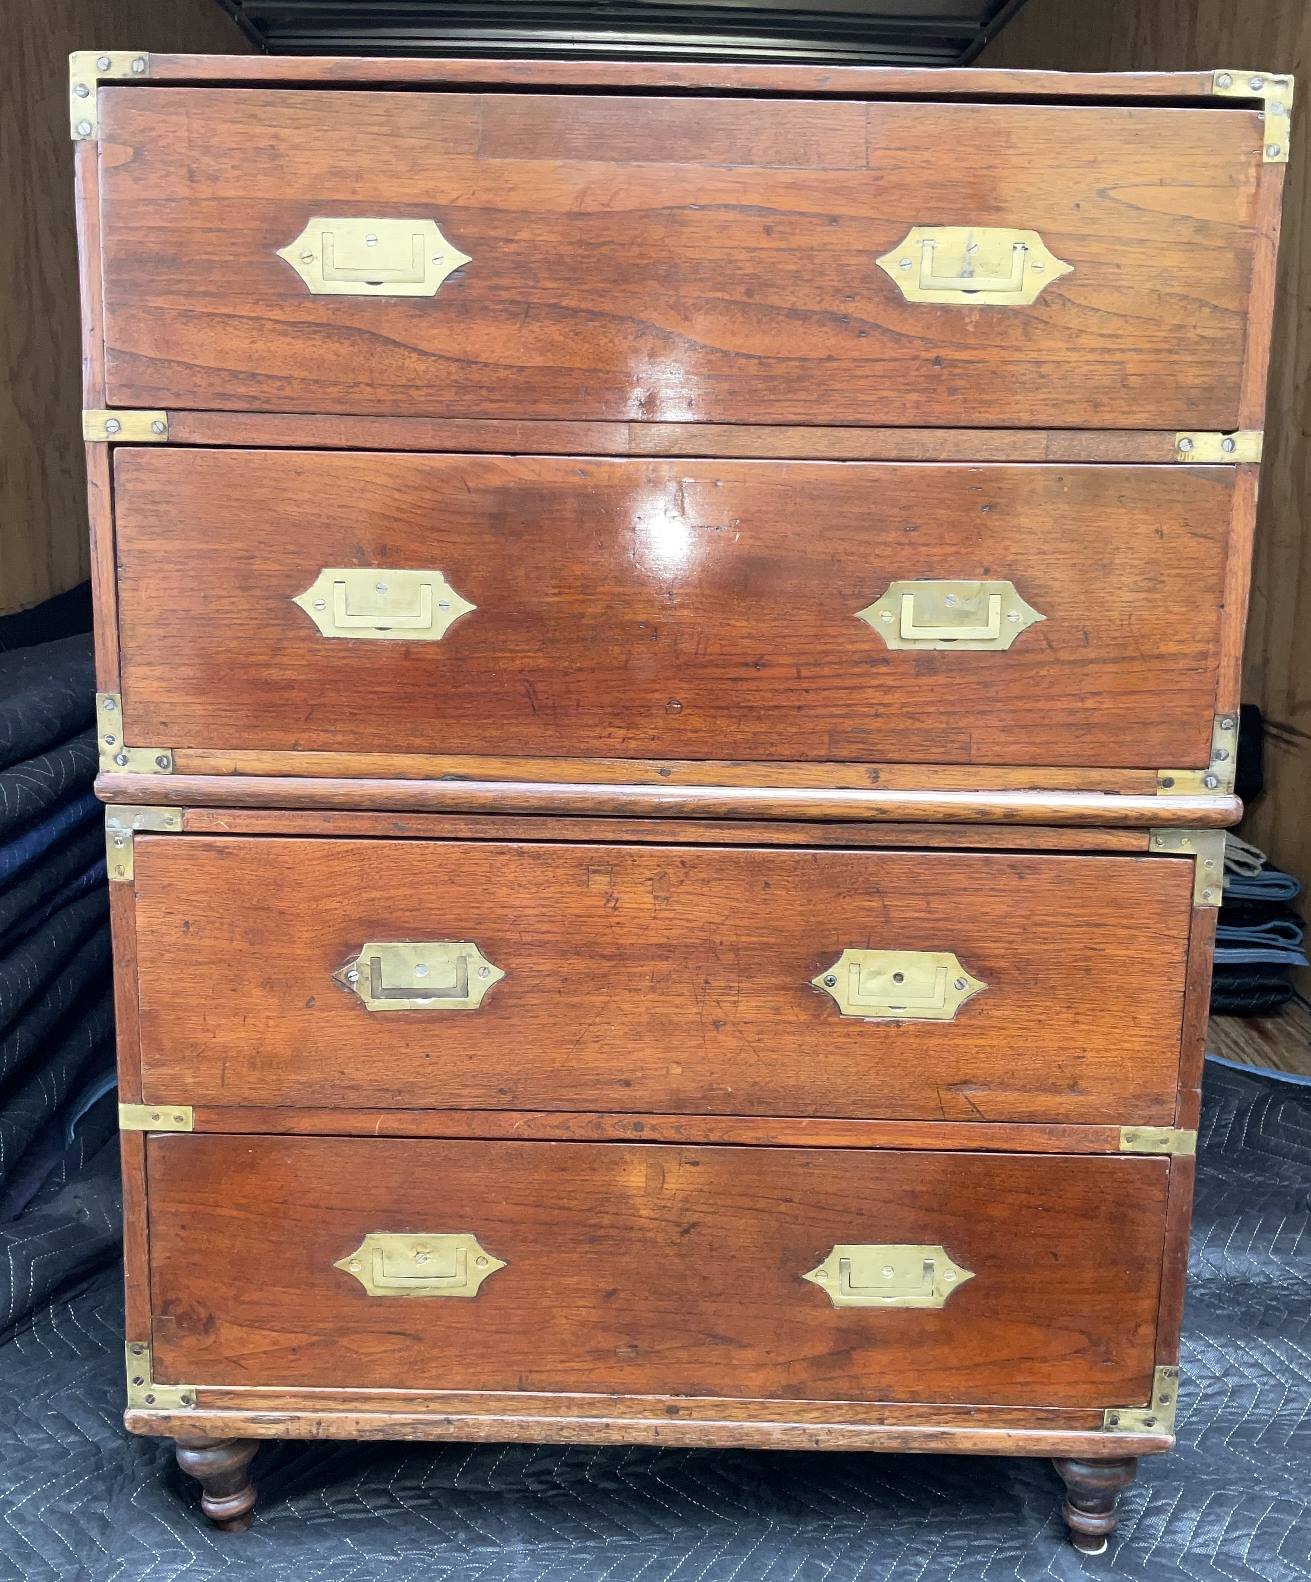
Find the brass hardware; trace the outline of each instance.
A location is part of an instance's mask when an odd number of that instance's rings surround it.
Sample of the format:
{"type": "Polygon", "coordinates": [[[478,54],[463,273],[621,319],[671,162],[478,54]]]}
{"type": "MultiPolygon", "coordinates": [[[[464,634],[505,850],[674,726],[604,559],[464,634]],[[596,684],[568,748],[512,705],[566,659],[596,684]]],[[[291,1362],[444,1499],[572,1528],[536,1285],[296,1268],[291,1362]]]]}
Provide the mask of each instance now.
{"type": "Polygon", "coordinates": [[[111,882],[131,880],[134,876],[134,860],[133,837],[135,832],[176,833],[182,831],[183,809],[177,808],[111,805],[106,807],[106,850],[108,877],[111,882]]]}
{"type": "Polygon", "coordinates": [[[1194,906],[1219,907],[1222,903],[1226,832],[1213,830],[1163,829],[1151,831],[1149,845],[1153,853],[1191,856],[1195,857],[1193,896],[1194,906]]]}
{"type": "Polygon", "coordinates": [[[1214,93],[1219,96],[1262,100],[1264,110],[1262,160],[1266,163],[1286,163],[1289,157],[1291,116],[1294,93],[1294,78],[1286,74],[1273,75],[1265,72],[1219,69],[1213,73],[1212,86],[1214,93]]]}
{"type": "Polygon", "coordinates": [[[1152,1391],[1147,1406],[1110,1408],[1104,1412],[1103,1426],[1105,1430],[1123,1433],[1158,1433],[1173,1434],[1176,1421],[1180,1371],[1179,1366],[1157,1366],[1154,1370],[1152,1391]]]}
{"type": "Polygon", "coordinates": [[[370,1296],[475,1298],[483,1281],[507,1264],[486,1252],[475,1235],[468,1233],[416,1234],[373,1232],[367,1234],[357,1249],[332,1265],[356,1278],[370,1296]]]}
{"type": "Polygon", "coordinates": [[[1021,598],[1011,581],[894,581],[877,601],[855,613],[881,635],[889,649],[993,651],[1008,650],[1021,632],[1046,618],[1021,598]]]}
{"type": "Polygon", "coordinates": [[[74,140],[87,140],[96,137],[99,131],[98,104],[98,82],[106,80],[139,80],[149,75],[149,55],[145,52],[117,51],[75,51],[70,56],[70,131],[74,140]]]}
{"type": "Polygon", "coordinates": [[[125,743],[125,730],[121,695],[116,693],[96,693],[97,730],[99,750],[99,767],[102,772],[111,774],[118,772],[153,774],[171,773],[173,769],[173,755],[170,749],[128,747],[125,743]]]}
{"type": "Polygon", "coordinates": [[[1157,775],[1157,794],[1177,795],[1230,794],[1235,787],[1238,728],[1238,717],[1236,713],[1215,716],[1213,723],[1212,740],[1208,766],[1204,769],[1160,770],[1157,775]]]}
{"type": "Polygon", "coordinates": [[[314,216],[294,240],[277,252],[305,282],[312,294],[362,295],[380,297],[433,297],[449,275],[472,260],[447,241],[433,219],[314,216]]]}
{"type": "Polygon", "coordinates": [[[837,1244],[817,1267],[801,1277],[822,1287],[835,1307],[942,1308],[950,1296],[965,1282],[974,1277],[973,1272],[955,1263],[940,1245],[862,1244],[837,1244]]]}
{"type": "Polygon", "coordinates": [[[855,949],[845,948],[834,964],[809,982],[832,998],[844,1017],[872,1020],[912,1020],[951,1021],[966,1001],[988,986],[967,972],[954,953],[855,949]]]}
{"type": "Polygon", "coordinates": [[[194,1130],[194,1111],[191,1105],[171,1104],[150,1105],[130,1103],[119,1103],[119,1130],[124,1131],[169,1132],[190,1132],[194,1130]]]}
{"type": "Polygon", "coordinates": [[[915,226],[898,246],[876,260],[879,267],[886,271],[907,301],[976,306],[1011,306],[1032,304],[1049,283],[1072,271],[1073,266],[1059,259],[1048,249],[1036,231],[988,227],[935,227],[915,226]]]}
{"type": "Polygon", "coordinates": [[[1261,462],[1263,449],[1263,431],[1214,432],[1184,431],[1176,433],[1174,458],[1177,462],[1203,464],[1240,464],[1261,462]]]}
{"type": "Polygon", "coordinates": [[[474,942],[433,941],[429,942],[369,942],[362,946],[357,956],[333,973],[333,978],[355,993],[369,1011],[434,1010],[477,1010],[487,992],[507,974],[488,960],[474,942]]]}
{"type": "Polygon", "coordinates": [[[440,641],[455,622],[478,607],[458,595],[439,570],[409,570],[366,568],[323,568],[310,586],[291,601],[304,610],[324,637],[375,640],[440,641]]]}
{"type": "Polygon", "coordinates": [[[1196,1156],[1197,1134],[1195,1130],[1166,1127],[1133,1126],[1119,1128],[1119,1152],[1143,1155],[1182,1157],[1196,1156]]]}
{"type": "Polygon", "coordinates": [[[139,443],[165,443],[168,438],[168,415],[164,410],[84,409],[82,416],[84,440],[88,442],[139,443]]]}
{"type": "Polygon", "coordinates": [[[130,1341],[125,1344],[128,1407],[164,1409],[193,1408],[196,1404],[196,1387],[192,1385],[163,1385],[153,1381],[153,1363],[151,1347],[146,1342],[130,1341]]]}

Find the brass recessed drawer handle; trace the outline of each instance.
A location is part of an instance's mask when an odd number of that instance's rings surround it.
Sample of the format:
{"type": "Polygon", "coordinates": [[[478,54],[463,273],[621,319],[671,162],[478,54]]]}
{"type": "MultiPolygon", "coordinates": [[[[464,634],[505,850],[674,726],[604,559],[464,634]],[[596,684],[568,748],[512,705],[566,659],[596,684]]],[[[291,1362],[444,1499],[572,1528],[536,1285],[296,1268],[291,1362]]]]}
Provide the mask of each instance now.
{"type": "Polygon", "coordinates": [[[835,1307],[941,1308],[955,1291],[975,1274],[954,1262],[941,1245],[871,1244],[837,1244],[817,1267],[801,1277],[822,1287],[835,1307]]]}
{"type": "Polygon", "coordinates": [[[844,1017],[867,1020],[910,1020],[951,1021],[968,1000],[988,987],[964,969],[955,953],[852,949],[844,949],[833,965],[811,980],[812,985],[831,997],[844,1017]]]}
{"type": "Polygon", "coordinates": [[[385,568],[323,568],[310,586],[291,600],[307,613],[323,636],[333,638],[423,641],[439,641],[457,620],[477,608],[452,588],[441,571],[385,568]]]}
{"type": "Polygon", "coordinates": [[[1072,271],[1073,266],[1060,260],[1048,249],[1037,231],[990,227],[929,227],[914,226],[900,244],[877,260],[907,301],[974,306],[1015,306],[1032,304],[1049,283],[1072,271]]]}
{"type": "Polygon", "coordinates": [[[478,1009],[489,989],[505,977],[505,972],[487,959],[472,941],[366,942],[355,957],[333,973],[333,978],[355,994],[370,1012],[413,1010],[442,1011],[478,1009]]]}
{"type": "Polygon", "coordinates": [[[857,612],[857,617],[878,632],[890,649],[990,651],[1007,651],[1021,632],[1046,618],[1023,599],[1010,581],[921,580],[893,582],[877,601],[857,612]]]}
{"type": "Polygon", "coordinates": [[[432,218],[334,217],[314,216],[288,245],[276,251],[315,294],[360,295],[386,297],[433,297],[449,275],[472,260],[448,242],[432,218]]]}
{"type": "Polygon", "coordinates": [[[357,1279],[369,1296],[432,1297],[475,1297],[483,1281],[507,1264],[489,1254],[472,1233],[407,1233],[368,1232],[359,1247],[332,1265],[357,1279]]]}

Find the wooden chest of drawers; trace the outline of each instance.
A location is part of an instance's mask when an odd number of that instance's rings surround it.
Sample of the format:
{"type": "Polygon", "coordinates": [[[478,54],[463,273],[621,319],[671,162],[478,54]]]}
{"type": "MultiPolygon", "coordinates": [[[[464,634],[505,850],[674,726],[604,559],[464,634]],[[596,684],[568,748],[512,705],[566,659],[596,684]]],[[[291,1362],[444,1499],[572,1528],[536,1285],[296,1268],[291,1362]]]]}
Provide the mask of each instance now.
{"type": "Polygon", "coordinates": [[[126,1208],[128,1428],[172,1436],[221,1526],[249,1520],[252,1453],[264,1436],[538,1439],[1051,1455],[1076,1544],[1101,1547],[1138,1457],[1170,1448],[1212,936],[1232,797],[1239,667],[1291,80],[1254,73],[1087,78],[1025,73],[154,57],[74,56],[102,763],[116,950],[126,1208]]]}

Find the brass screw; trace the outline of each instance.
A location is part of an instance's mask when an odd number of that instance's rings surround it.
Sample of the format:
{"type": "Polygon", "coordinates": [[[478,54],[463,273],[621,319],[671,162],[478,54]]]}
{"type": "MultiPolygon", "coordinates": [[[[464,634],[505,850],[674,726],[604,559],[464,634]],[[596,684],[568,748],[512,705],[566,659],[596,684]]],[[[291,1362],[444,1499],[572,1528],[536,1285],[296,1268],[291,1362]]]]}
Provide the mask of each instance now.
{"type": "Polygon", "coordinates": [[[1233,79],[1229,73],[1220,73],[1216,79],[1217,86],[1223,89],[1227,89],[1232,86],[1233,79]]]}
{"type": "Polygon", "coordinates": [[[96,64],[98,69],[102,71],[108,71],[112,65],[112,61],[110,57],[106,55],[102,55],[97,60],[96,64]]]}
{"type": "Polygon", "coordinates": [[[161,435],[166,432],[166,424],[161,420],[153,420],[150,426],[153,433],[161,435]]]}
{"type": "Polygon", "coordinates": [[[144,57],[136,57],[131,62],[131,71],[136,74],[142,74],[146,71],[147,63],[144,57]]]}
{"type": "Polygon", "coordinates": [[[121,422],[113,417],[105,421],[105,429],[107,433],[114,434],[120,432],[121,428],[121,422]]]}
{"type": "Polygon", "coordinates": [[[85,98],[89,96],[90,90],[88,86],[84,83],[79,83],[75,85],[74,92],[79,98],[85,98]]]}
{"type": "Polygon", "coordinates": [[[161,769],[168,769],[170,765],[170,760],[167,754],[161,754],[155,757],[155,764],[161,769]]]}
{"type": "Polygon", "coordinates": [[[88,121],[82,121],[77,124],[77,131],[79,136],[84,137],[89,137],[93,131],[92,124],[88,121]]]}

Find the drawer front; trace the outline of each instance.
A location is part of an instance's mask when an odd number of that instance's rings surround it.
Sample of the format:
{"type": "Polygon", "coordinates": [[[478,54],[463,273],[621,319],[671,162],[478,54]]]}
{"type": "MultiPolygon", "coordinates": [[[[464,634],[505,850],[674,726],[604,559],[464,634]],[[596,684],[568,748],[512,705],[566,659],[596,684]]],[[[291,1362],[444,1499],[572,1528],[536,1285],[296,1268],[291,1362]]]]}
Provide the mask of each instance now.
{"type": "Polygon", "coordinates": [[[1173,1123],[1194,864],[1190,859],[295,838],[137,835],[134,872],[144,1099],[149,1103],[638,1112],[1109,1124],[1173,1123]]]}
{"type": "Polygon", "coordinates": [[[206,1136],[149,1138],[151,1338],[156,1382],[291,1388],[550,1391],[1099,1408],[1144,1399],[1152,1383],[1169,1165],[1165,1160],[635,1145],[206,1136]]]}
{"type": "Polygon", "coordinates": [[[100,91],[105,353],[110,405],[273,411],[776,423],[1232,429],[1236,424],[1257,237],[1261,118],[1232,109],[903,103],[587,95],[106,88],[100,91]]]}
{"type": "Polygon", "coordinates": [[[466,754],[513,752],[551,756],[1170,768],[1207,765],[1216,705],[1235,468],[838,463],[140,450],[117,453],[115,466],[122,689],[130,740],[174,749],[466,754]]]}

